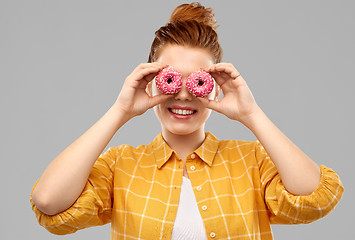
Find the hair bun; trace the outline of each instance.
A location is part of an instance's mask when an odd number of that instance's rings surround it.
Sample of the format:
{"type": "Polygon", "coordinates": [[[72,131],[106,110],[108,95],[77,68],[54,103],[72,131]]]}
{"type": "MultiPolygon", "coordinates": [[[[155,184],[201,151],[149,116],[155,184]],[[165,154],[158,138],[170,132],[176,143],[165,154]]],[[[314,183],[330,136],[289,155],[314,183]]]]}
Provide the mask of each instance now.
{"type": "Polygon", "coordinates": [[[216,19],[214,17],[214,13],[212,8],[207,8],[203,6],[200,3],[196,2],[192,2],[194,3],[178,5],[172,13],[169,22],[170,23],[185,21],[189,21],[193,20],[199,23],[202,23],[211,27],[212,27],[215,31],[218,26],[216,19]]]}

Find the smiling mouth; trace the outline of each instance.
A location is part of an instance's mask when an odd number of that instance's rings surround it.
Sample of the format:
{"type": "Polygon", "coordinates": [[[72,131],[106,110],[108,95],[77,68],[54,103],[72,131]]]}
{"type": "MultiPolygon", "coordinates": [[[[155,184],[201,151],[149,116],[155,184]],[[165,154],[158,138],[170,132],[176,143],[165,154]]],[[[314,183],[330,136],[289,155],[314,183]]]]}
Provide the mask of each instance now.
{"type": "Polygon", "coordinates": [[[196,110],[189,110],[181,109],[169,108],[169,111],[175,114],[179,115],[188,116],[186,115],[191,115],[197,112],[196,110]]]}

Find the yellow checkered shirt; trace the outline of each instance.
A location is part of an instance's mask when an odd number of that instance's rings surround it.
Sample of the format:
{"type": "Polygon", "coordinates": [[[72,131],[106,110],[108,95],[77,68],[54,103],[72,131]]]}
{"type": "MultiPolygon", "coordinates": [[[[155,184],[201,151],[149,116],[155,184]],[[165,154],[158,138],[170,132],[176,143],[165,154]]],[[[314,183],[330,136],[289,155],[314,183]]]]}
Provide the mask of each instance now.
{"type": "MultiPolygon", "coordinates": [[[[204,223],[208,239],[273,239],[270,224],[292,224],[309,223],[325,216],[332,211],[341,198],[343,191],[343,186],[337,174],[327,167],[320,166],[322,177],[318,188],[308,196],[295,196],[287,192],[282,184],[280,177],[272,161],[259,141],[218,140],[212,133],[206,133],[206,138],[203,144],[187,157],[186,165],[200,212],[204,223]]],[[[178,206],[183,174],[183,162],[167,144],[160,133],[150,144],[136,147],[125,145],[110,148],[97,159],[87,183],[81,195],[68,210],[53,216],[48,216],[39,211],[31,199],[32,207],[40,224],[53,234],[68,234],[84,228],[111,223],[111,239],[170,239],[178,206]]]]}

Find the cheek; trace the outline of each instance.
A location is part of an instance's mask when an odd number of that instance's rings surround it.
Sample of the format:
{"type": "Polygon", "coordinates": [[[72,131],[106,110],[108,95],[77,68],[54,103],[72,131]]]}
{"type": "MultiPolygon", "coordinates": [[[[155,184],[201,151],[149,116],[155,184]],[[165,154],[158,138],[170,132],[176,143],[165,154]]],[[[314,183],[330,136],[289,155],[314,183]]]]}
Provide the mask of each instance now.
{"type": "Polygon", "coordinates": [[[205,123],[209,118],[212,112],[212,110],[210,109],[206,109],[208,108],[204,109],[204,110],[201,116],[201,118],[202,116],[201,121],[205,123]]]}
{"type": "Polygon", "coordinates": [[[161,122],[162,118],[161,117],[161,112],[160,105],[157,105],[153,107],[154,112],[158,120],[161,122]]]}

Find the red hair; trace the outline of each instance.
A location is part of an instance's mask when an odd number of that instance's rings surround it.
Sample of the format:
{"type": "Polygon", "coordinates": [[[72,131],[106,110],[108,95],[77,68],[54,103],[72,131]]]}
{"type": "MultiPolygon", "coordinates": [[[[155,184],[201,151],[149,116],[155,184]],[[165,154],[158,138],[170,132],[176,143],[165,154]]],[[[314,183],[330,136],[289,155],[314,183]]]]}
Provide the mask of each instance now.
{"type": "Polygon", "coordinates": [[[201,48],[207,50],[211,55],[215,63],[221,63],[223,52],[218,40],[218,36],[215,30],[218,26],[214,16],[213,10],[210,8],[206,8],[198,3],[192,3],[190,4],[183,4],[177,7],[173,12],[168,23],[155,32],[155,37],[152,44],[148,62],[155,62],[159,56],[161,49],[166,45],[170,44],[201,48]]]}

